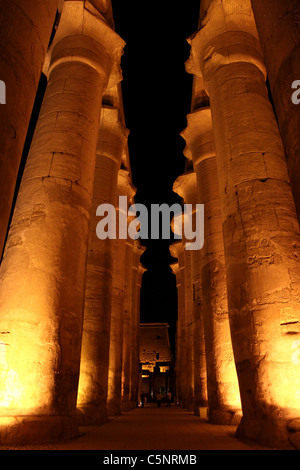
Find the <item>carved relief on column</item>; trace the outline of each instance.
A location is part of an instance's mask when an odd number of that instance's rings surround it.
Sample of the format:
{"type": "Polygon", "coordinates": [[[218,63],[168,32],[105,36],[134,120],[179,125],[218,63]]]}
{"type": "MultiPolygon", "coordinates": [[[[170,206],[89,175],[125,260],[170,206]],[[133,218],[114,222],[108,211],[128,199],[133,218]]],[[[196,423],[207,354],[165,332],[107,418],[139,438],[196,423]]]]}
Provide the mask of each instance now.
{"type": "Polygon", "coordinates": [[[300,416],[299,402],[300,376],[299,361],[294,359],[300,335],[299,280],[300,236],[299,227],[288,177],[284,151],[273,110],[268,97],[265,81],[266,74],[250,1],[243,1],[237,9],[233,9],[234,1],[211,1],[201,28],[191,40],[192,72],[202,75],[210,100],[215,141],[227,274],[228,296],[231,330],[243,408],[243,416],[237,435],[277,448],[292,448],[293,437],[288,431],[289,421],[300,416]]]}

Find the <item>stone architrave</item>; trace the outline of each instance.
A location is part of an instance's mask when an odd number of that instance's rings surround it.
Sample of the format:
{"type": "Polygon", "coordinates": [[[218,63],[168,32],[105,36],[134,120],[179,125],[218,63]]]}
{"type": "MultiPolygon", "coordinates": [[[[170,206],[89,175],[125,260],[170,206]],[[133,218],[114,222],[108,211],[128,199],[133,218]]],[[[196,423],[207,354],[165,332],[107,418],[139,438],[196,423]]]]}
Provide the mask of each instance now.
{"type": "Polygon", "coordinates": [[[119,61],[125,42],[98,16],[89,12],[82,1],[66,1],[53,46],[48,73],[48,83],[19,192],[0,271],[0,331],[5,333],[5,339],[2,343],[0,378],[0,414],[6,424],[0,427],[0,442],[40,443],[73,437],[77,432],[76,405],[80,360],[88,236],[92,199],[96,153],[100,123],[101,97],[107,86],[114,63],[119,61]]]}
{"type": "Polygon", "coordinates": [[[292,448],[288,426],[289,421],[299,417],[300,363],[295,358],[298,352],[300,333],[300,308],[299,304],[300,288],[300,231],[288,176],[285,155],[274,112],[267,93],[265,68],[250,1],[246,0],[238,4],[232,0],[212,0],[203,16],[200,30],[191,39],[191,58],[188,65],[190,72],[203,76],[205,88],[210,99],[215,145],[224,239],[229,310],[232,340],[239,382],[243,413],[243,417],[237,431],[237,435],[276,448],[292,448]]]}
{"type": "Polygon", "coordinates": [[[97,207],[103,204],[109,204],[115,208],[117,207],[117,196],[118,174],[125,145],[127,141],[128,131],[120,121],[120,112],[118,108],[108,107],[103,107],[101,113],[100,133],[98,141],[89,237],[86,273],[85,302],[82,341],[80,375],[78,390],[77,407],[81,411],[83,423],[87,425],[104,423],[108,420],[107,409],[109,370],[109,363],[116,351],[118,339],[115,331],[118,327],[119,317],[111,316],[112,308],[113,249],[115,240],[108,238],[103,240],[98,238],[96,232],[96,227],[99,220],[96,215],[97,207]]]}
{"type": "Polygon", "coordinates": [[[38,86],[58,6],[60,0],[12,0],[2,2],[0,14],[1,34],[0,45],[1,49],[0,68],[0,79],[5,83],[5,102],[0,107],[0,123],[1,135],[0,158],[0,186],[1,190],[0,207],[0,255],[2,254],[10,217],[18,172],[31,115],[38,86]]]}

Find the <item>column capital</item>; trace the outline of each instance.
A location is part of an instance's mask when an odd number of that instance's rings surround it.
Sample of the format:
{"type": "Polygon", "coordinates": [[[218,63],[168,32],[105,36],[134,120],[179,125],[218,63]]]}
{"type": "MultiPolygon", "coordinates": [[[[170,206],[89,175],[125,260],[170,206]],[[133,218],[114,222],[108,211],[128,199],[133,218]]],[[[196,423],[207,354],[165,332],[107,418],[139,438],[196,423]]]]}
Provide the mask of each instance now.
{"type": "Polygon", "coordinates": [[[115,161],[119,165],[120,165],[127,141],[129,133],[129,131],[123,124],[120,119],[120,112],[119,108],[106,106],[103,106],[101,110],[100,121],[100,128],[97,149],[97,153],[105,156],[115,161]]]}
{"type": "Polygon", "coordinates": [[[133,203],[133,199],[136,193],[136,189],[132,184],[130,172],[128,170],[120,169],[118,173],[118,194],[121,196],[127,196],[130,204],[133,203]]]}
{"type": "Polygon", "coordinates": [[[184,248],[183,244],[181,240],[178,241],[170,245],[170,252],[172,256],[173,257],[178,259],[181,254],[183,253],[184,249],[184,248]]]}
{"type": "Polygon", "coordinates": [[[198,76],[202,76],[207,90],[207,84],[218,69],[229,64],[241,62],[248,62],[258,67],[266,78],[266,72],[264,62],[251,6],[251,0],[244,0],[238,3],[234,0],[212,0],[199,29],[196,33],[187,39],[191,47],[191,52],[190,57],[186,63],[186,68],[187,72],[198,76]]]}
{"type": "Polygon", "coordinates": [[[202,161],[208,158],[215,156],[215,148],[212,124],[211,110],[210,107],[203,107],[188,115],[187,116],[187,126],[180,134],[182,138],[186,141],[186,146],[183,153],[189,160],[193,160],[194,168],[202,161]]]}
{"type": "Polygon", "coordinates": [[[148,269],[144,266],[142,265],[144,264],[140,263],[138,268],[139,270],[139,272],[142,276],[147,270],[148,269]]]}
{"type": "Polygon", "coordinates": [[[125,42],[109,25],[101,13],[97,8],[92,8],[85,1],[71,0],[64,1],[64,3],[59,26],[51,46],[51,52],[50,65],[47,73],[50,74],[52,69],[61,63],[68,62],[83,62],[89,65],[100,73],[106,81],[107,88],[114,86],[122,80],[122,74],[120,66],[121,57],[125,46],[125,42]]]}
{"type": "Polygon", "coordinates": [[[139,270],[140,262],[140,258],[146,249],[146,247],[142,246],[140,242],[140,240],[134,240],[133,243],[133,267],[137,270],[139,270]]]}
{"type": "Polygon", "coordinates": [[[172,269],[173,274],[177,275],[179,268],[179,263],[177,262],[173,262],[175,263],[171,263],[170,265],[171,271],[172,269]]]}
{"type": "Polygon", "coordinates": [[[179,176],[175,181],[173,185],[173,191],[179,195],[183,199],[185,203],[190,204],[197,204],[197,177],[195,171],[189,171],[179,176]]]}

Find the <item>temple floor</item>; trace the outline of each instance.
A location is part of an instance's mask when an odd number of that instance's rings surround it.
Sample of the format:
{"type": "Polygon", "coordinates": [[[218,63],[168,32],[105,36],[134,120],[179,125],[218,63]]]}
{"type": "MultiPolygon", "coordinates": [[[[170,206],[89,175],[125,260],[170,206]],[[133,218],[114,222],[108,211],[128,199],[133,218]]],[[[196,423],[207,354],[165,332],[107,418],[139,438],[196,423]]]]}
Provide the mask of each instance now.
{"type": "MultiPolygon", "coordinates": [[[[193,413],[173,405],[169,408],[163,403],[159,409],[155,404],[148,404],[143,408],[138,408],[119,416],[110,418],[108,423],[101,426],[80,428],[81,435],[74,440],[62,443],[42,446],[27,446],[13,449],[40,450],[170,450],[268,450],[268,449],[242,442],[234,436],[236,426],[213,425],[199,420],[193,413]]],[[[8,448],[0,447],[3,451],[8,448]]]]}

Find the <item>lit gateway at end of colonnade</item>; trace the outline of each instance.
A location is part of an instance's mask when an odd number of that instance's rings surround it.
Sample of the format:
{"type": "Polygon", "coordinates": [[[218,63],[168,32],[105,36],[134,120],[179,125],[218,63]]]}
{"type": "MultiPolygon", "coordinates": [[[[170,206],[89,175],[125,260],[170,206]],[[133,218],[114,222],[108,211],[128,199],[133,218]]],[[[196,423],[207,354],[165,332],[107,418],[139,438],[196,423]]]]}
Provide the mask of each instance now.
{"type": "Polygon", "coordinates": [[[179,204],[173,204],[171,207],[166,204],[151,204],[150,213],[145,205],[140,203],[133,204],[128,209],[127,196],[119,196],[119,211],[112,204],[102,204],[97,207],[96,216],[103,217],[98,223],[96,229],[97,237],[102,240],[109,239],[126,239],[129,237],[134,240],[140,238],[145,240],[149,239],[153,240],[161,238],[164,239],[170,239],[171,224],[175,239],[183,239],[185,242],[185,250],[198,250],[202,248],[204,243],[204,204],[184,204],[183,207],[179,204]]]}

